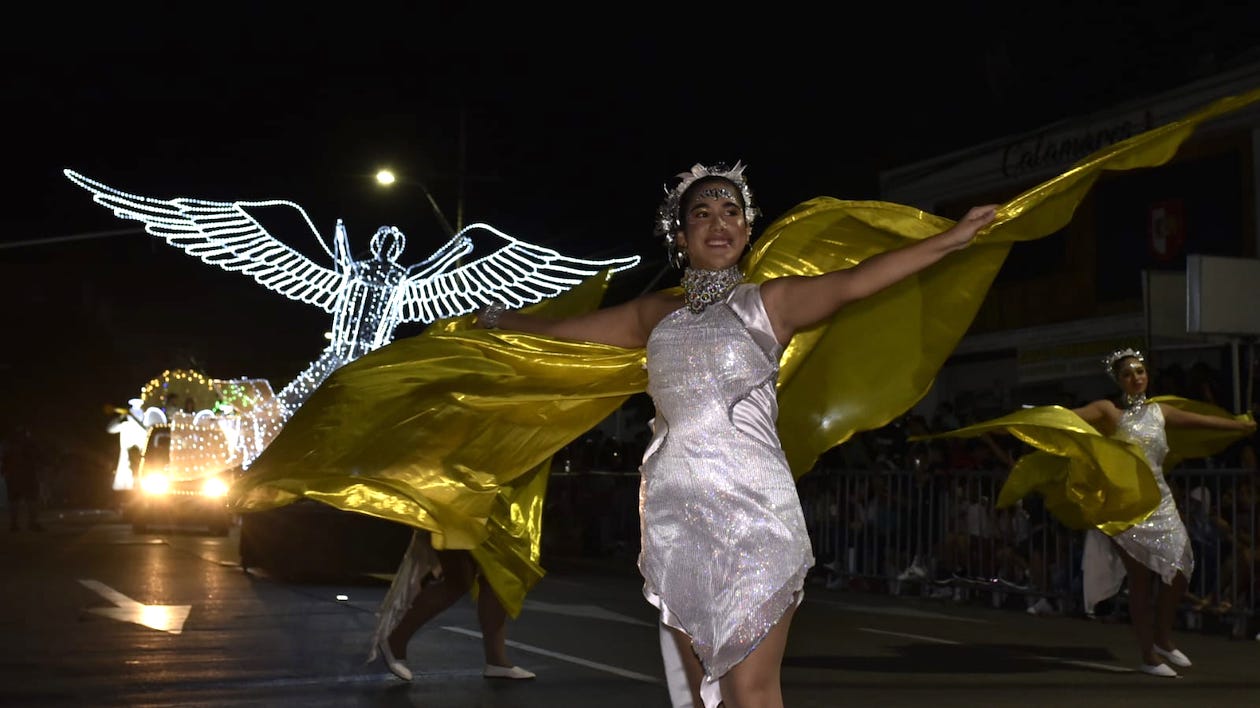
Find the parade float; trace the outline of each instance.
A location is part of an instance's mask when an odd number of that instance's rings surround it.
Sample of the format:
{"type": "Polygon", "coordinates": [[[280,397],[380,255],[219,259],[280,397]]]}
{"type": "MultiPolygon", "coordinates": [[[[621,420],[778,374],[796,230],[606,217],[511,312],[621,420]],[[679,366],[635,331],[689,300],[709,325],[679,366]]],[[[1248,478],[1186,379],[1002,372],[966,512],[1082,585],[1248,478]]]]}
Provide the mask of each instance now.
{"type": "Polygon", "coordinates": [[[153,528],[205,527],[217,535],[227,535],[236,518],[225,502],[228,490],[250,461],[272,440],[282,423],[281,409],[268,381],[264,379],[213,379],[189,368],[166,370],[143,386],[139,396],[130,400],[128,409],[119,409],[119,417],[109,428],[119,436],[120,457],[113,488],[127,494],[123,507],[124,517],[138,534],[153,528]],[[139,449],[138,461],[132,461],[133,450],[139,449]]]}

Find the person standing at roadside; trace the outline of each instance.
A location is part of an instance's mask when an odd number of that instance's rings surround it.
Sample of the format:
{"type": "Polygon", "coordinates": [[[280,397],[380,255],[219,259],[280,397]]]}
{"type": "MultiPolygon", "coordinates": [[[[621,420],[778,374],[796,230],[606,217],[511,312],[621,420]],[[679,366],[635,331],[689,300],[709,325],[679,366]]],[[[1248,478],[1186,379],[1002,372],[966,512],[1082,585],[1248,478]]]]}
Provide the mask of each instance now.
{"type": "Polygon", "coordinates": [[[5,441],[3,451],[3,461],[0,468],[5,478],[11,531],[21,531],[21,519],[25,518],[25,529],[32,531],[42,531],[43,527],[38,520],[42,465],[36,441],[29,427],[20,424],[5,441]]]}

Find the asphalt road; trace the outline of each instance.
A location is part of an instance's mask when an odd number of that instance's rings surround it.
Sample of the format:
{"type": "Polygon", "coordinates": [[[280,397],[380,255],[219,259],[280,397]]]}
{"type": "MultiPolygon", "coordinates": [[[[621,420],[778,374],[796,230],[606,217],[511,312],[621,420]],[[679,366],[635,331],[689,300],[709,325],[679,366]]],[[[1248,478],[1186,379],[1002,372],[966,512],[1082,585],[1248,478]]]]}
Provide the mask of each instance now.
{"type": "MultiPolygon", "coordinates": [[[[668,706],[652,608],[643,600],[632,558],[593,560],[543,559],[550,572],[529,596],[525,610],[509,627],[511,657],[539,675],[532,681],[485,680],[473,603],[463,600],[414,637],[407,658],[417,676],[410,684],[393,678],[380,662],[365,663],[377,608],[388,586],[388,577],[359,577],[333,582],[295,582],[240,568],[236,529],[226,538],[176,530],[137,534],[110,513],[46,513],[44,532],[17,531],[0,535],[3,580],[0,590],[0,706],[386,706],[467,707],[668,706]]],[[[1106,706],[1260,706],[1260,642],[1192,632],[1178,634],[1180,646],[1196,663],[1178,679],[1158,679],[1133,672],[1137,659],[1128,627],[1069,617],[1041,617],[1010,609],[995,609],[983,599],[965,603],[825,588],[820,580],[810,585],[792,630],[782,677],[787,706],[1021,706],[1106,706]]]]}

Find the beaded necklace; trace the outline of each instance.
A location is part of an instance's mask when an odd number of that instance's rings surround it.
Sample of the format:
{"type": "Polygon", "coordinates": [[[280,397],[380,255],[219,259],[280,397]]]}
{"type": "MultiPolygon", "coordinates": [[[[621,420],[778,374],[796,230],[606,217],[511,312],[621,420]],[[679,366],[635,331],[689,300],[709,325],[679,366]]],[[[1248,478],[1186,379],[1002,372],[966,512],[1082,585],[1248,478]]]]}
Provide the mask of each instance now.
{"type": "Polygon", "coordinates": [[[684,300],[691,313],[701,313],[708,305],[725,299],[735,286],[743,282],[744,277],[737,265],[720,270],[706,270],[688,267],[685,271],[681,282],[684,293],[684,300]]]}

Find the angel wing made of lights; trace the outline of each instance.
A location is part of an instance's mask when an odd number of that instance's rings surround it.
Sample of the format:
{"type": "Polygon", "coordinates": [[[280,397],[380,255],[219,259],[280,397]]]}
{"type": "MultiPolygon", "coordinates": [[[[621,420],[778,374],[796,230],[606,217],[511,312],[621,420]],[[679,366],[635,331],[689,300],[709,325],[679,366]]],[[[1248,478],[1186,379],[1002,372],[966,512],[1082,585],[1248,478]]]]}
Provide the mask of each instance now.
{"type": "Polygon", "coordinates": [[[185,198],[162,200],[132,194],[110,187],[66,168],[64,173],[71,181],[93,194],[93,201],[111,210],[116,217],[144,222],[145,230],[209,264],[250,275],[259,283],[292,299],[313,304],[331,313],[336,306],[337,296],[345,278],[343,267],[335,270],[321,266],[273,237],[248,211],[252,207],[285,206],[295,209],[310,228],[318,243],[334,260],[338,260],[318,233],[306,212],[296,204],[282,200],[219,202],[185,198]]]}
{"type": "Polygon", "coordinates": [[[467,314],[497,299],[514,309],[560,294],[601,271],[619,272],[637,265],[641,259],[637,256],[600,260],[592,260],[569,257],[549,248],[519,240],[485,223],[475,223],[465,227],[431,257],[411,267],[397,294],[400,322],[427,322],[467,314]],[[457,262],[468,253],[490,251],[460,266],[457,262]],[[474,236],[478,241],[492,241],[494,246],[473,245],[474,236]]]}
{"type": "MultiPolygon", "coordinates": [[[[314,304],[331,313],[338,307],[341,294],[354,278],[344,226],[339,220],[331,250],[300,205],[282,200],[217,202],[190,198],[157,199],[124,192],[65,168],[67,178],[93,194],[93,200],[121,218],[142,221],[146,231],[214,266],[251,275],[258,283],[295,300],[314,304]],[[323,267],[272,236],[249,212],[252,207],[285,206],[296,210],[337,268],[323,267]]],[[[425,260],[406,269],[406,276],[390,299],[398,322],[428,322],[469,313],[497,299],[514,309],[559,294],[602,270],[621,271],[639,264],[639,256],[600,260],[576,259],[538,245],[520,241],[485,223],[469,224],[425,260]],[[482,250],[489,251],[464,264],[464,258],[482,250]],[[486,248],[479,245],[482,240],[493,243],[486,248]]],[[[402,249],[401,240],[383,254],[373,239],[375,257],[394,265],[402,249]]],[[[382,227],[378,234],[388,229],[401,238],[397,229],[382,227]]]]}

